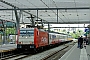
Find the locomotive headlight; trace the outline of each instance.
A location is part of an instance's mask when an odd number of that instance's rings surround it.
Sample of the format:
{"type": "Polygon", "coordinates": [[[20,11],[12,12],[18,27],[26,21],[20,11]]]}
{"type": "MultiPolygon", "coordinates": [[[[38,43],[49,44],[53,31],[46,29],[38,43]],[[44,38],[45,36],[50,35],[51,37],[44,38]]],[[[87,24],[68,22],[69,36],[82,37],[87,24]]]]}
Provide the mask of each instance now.
{"type": "Polygon", "coordinates": [[[27,38],[27,37],[26,36],[26,38],[27,38]]]}
{"type": "Polygon", "coordinates": [[[30,46],[30,48],[34,48],[34,46],[30,46]]]}

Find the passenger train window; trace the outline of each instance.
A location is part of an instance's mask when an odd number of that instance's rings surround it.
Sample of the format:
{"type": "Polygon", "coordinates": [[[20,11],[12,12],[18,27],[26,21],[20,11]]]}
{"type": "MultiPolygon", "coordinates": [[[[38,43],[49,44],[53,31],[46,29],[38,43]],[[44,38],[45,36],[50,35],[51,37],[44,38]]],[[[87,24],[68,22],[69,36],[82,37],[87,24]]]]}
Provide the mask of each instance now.
{"type": "Polygon", "coordinates": [[[22,30],[20,32],[21,37],[22,36],[26,35],[26,31],[22,30]]]}
{"type": "Polygon", "coordinates": [[[34,31],[27,31],[27,35],[32,36],[34,35],[34,31]]]}
{"type": "Polygon", "coordinates": [[[55,39],[57,37],[54,35],[52,35],[52,39],[55,39]]]}

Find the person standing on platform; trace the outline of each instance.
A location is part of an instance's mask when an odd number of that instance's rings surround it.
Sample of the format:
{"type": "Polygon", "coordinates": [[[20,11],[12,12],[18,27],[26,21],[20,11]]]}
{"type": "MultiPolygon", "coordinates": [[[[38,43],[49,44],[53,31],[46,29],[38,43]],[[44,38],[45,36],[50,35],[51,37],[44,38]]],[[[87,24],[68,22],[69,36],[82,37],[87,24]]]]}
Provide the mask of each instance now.
{"type": "Polygon", "coordinates": [[[80,36],[78,36],[78,44],[77,48],[80,48],[80,36]]]}
{"type": "Polygon", "coordinates": [[[84,48],[83,47],[83,37],[82,36],[78,39],[80,39],[80,49],[84,48]]]}
{"type": "Polygon", "coordinates": [[[87,36],[85,36],[84,41],[85,44],[88,45],[88,40],[87,36]]]}
{"type": "Polygon", "coordinates": [[[86,41],[87,37],[85,36],[83,40],[85,42],[83,44],[86,50],[86,41]]]}

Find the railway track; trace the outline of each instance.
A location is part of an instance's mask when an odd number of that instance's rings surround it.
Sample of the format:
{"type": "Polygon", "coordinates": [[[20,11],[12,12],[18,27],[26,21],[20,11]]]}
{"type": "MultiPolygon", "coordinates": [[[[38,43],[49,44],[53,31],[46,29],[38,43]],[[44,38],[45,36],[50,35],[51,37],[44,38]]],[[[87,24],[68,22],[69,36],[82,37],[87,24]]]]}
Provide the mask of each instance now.
{"type": "Polygon", "coordinates": [[[25,58],[21,59],[24,60],[58,60],[61,56],[62,58],[63,54],[64,54],[75,44],[72,43],[70,44],[68,44],[62,45],[58,47],[45,51],[41,53],[37,54],[36,55],[25,58]]]}
{"type": "Polygon", "coordinates": [[[12,54],[4,55],[5,56],[1,57],[1,60],[5,60],[15,57],[22,55],[24,53],[19,53],[21,54],[14,54],[16,55],[12,54]]]}
{"type": "Polygon", "coordinates": [[[44,51],[40,53],[37,53],[37,54],[33,55],[32,54],[19,53],[14,55],[6,56],[6,57],[2,57],[1,60],[50,60],[51,58],[52,60],[56,60],[59,59],[63,54],[65,54],[65,52],[67,52],[75,44],[71,43],[70,44],[60,45],[63,46],[62,48],[55,47],[56,48],[56,51],[54,51],[54,48],[53,49],[49,49],[49,50],[44,51]],[[52,50],[53,52],[51,52],[52,50]],[[50,53],[48,54],[48,53],[50,53]],[[58,50],[57,49],[58,49],[58,50]],[[39,58],[38,57],[39,57],[39,58]],[[37,59],[38,58],[38,59],[37,59]]]}
{"type": "Polygon", "coordinates": [[[6,60],[20,60],[29,56],[30,58],[31,54],[27,55],[23,55],[17,56],[6,60]]]}
{"type": "Polygon", "coordinates": [[[14,52],[10,53],[12,52],[6,53],[3,55],[3,52],[1,57],[0,55],[0,59],[3,60],[15,60],[29,56],[31,55],[29,54],[28,54],[25,52],[20,52],[16,51],[14,52]]]}
{"type": "Polygon", "coordinates": [[[56,60],[60,59],[71,47],[75,44],[71,44],[69,45],[67,44],[65,48],[62,49],[52,53],[52,54],[49,55],[44,58],[40,59],[43,60],[56,60]]]}

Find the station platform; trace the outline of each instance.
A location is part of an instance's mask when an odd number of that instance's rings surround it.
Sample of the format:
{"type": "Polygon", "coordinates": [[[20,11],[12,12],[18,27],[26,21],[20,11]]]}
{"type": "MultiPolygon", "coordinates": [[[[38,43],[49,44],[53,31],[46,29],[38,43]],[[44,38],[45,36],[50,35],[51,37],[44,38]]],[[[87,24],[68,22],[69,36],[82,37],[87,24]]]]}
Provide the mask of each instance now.
{"type": "Polygon", "coordinates": [[[77,44],[78,46],[77,42],[73,47],[62,56],[59,60],[90,60],[90,45],[86,45],[86,50],[84,46],[82,49],[77,48],[77,44]]]}
{"type": "Polygon", "coordinates": [[[15,44],[3,44],[5,45],[0,45],[0,53],[11,51],[16,49],[17,47],[17,45],[15,44]]]}

